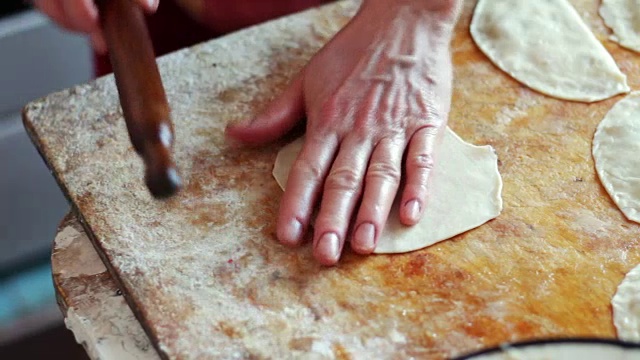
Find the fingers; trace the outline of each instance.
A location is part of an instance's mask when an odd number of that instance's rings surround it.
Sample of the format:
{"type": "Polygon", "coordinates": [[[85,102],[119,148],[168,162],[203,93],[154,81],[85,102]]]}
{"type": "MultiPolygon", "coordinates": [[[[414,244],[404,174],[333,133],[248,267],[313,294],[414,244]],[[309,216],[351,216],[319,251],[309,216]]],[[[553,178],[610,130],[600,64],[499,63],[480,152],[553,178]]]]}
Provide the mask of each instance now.
{"type": "Polygon", "coordinates": [[[291,169],[286,186],[286,190],[281,201],[279,216],[277,226],[277,238],[286,245],[296,245],[300,243],[310,222],[314,206],[317,202],[324,179],[332,162],[338,145],[337,138],[331,137],[308,137],[303,148],[291,169]]]}
{"type": "Polygon", "coordinates": [[[89,0],[66,0],[62,2],[62,8],[64,13],[66,24],[66,28],[72,31],[87,33],[89,34],[92,47],[98,54],[105,54],[107,51],[106,43],[99,25],[98,11],[93,1],[89,0]]]}
{"type": "Polygon", "coordinates": [[[406,225],[415,225],[420,219],[424,210],[427,196],[427,190],[428,180],[434,165],[433,151],[437,140],[439,127],[434,126],[425,126],[415,132],[410,141],[407,152],[406,163],[406,181],[400,205],[400,221],[406,225]]]}
{"type": "Polygon", "coordinates": [[[62,0],[62,6],[67,23],[67,28],[70,30],[85,33],[89,33],[98,30],[98,11],[93,1],[89,0],[62,0]]]}
{"type": "MultiPolygon", "coordinates": [[[[68,30],[78,32],[89,34],[92,46],[97,52],[102,54],[106,53],[107,49],[105,40],[99,25],[98,10],[95,4],[92,0],[34,0],[34,6],[47,15],[60,26],[68,30]]],[[[152,13],[156,11],[160,0],[137,0],[141,7],[147,12],[152,13]]]]}
{"type": "Polygon", "coordinates": [[[363,179],[371,152],[370,142],[357,141],[354,137],[348,137],[342,143],[338,154],[325,181],[324,190],[320,211],[316,219],[313,244],[315,257],[322,265],[334,265],[340,257],[353,213],[362,193],[363,179]]]}
{"type": "Polygon", "coordinates": [[[405,144],[402,139],[394,140],[386,138],[378,143],[371,157],[365,178],[365,186],[361,204],[357,217],[351,242],[351,246],[354,251],[361,254],[368,254],[374,251],[379,237],[383,230],[400,184],[402,160],[405,144]]]}
{"type": "Polygon", "coordinates": [[[267,109],[265,110],[255,118],[251,120],[228,126],[226,132],[229,137],[244,143],[256,145],[266,143],[275,140],[285,134],[295,126],[295,125],[304,115],[303,80],[303,73],[301,73],[278,98],[271,102],[267,109]]]}
{"type": "Polygon", "coordinates": [[[89,0],[35,0],[34,5],[59,25],[68,30],[86,33],[94,31],[98,28],[98,14],[97,9],[93,1],[89,0]]]}
{"type": "Polygon", "coordinates": [[[65,28],[68,28],[68,24],[63,7],[63,3],[62,0],[55,1],[51,0],[34,0],[34,6],[42,12],[48,16],[55,22],[59,25],[65,28]]]}
{"type": "Polygon", "coordinates": [[[34,5],[59,25],[67,30],[85,33],[89,33],[92,46],[97,52],[102,54],[106,52],[106,44],[99,26],[97,6],[90,0],[35,0],[34,5]]]}
{"type": "Polygon", "coordinates": [[[141,7],[147,12],[150,13],[154,13],[157,9],[159,5],[159,0],[136,0],[141,7]]]}
{"type": "Polygon", "coordinates": [[[91,33],[90,36],[91,45],[96,52],[102,55],[106,54],[107,52],[107,46],[102,31],[98,30],[91,33]]]}

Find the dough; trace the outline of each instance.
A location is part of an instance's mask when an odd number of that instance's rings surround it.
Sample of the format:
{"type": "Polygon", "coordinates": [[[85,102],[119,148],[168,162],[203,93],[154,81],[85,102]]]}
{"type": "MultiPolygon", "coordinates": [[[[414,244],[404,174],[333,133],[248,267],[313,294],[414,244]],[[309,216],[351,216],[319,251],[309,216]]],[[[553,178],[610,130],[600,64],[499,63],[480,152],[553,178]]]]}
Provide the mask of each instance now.
{"type": "Polygon", "coordinates": [[[619,339],[634,342],[640,342],[640,266],[635,266],[625,277],[618,287],[616,292],[612,300],[613,318],[617,333],[619,339]]]}
{"type": "Polygon", "coordinates": [[[496,66],[531,88],[547,95],[562,99],[589,102],[601,100],[629,91],[625,76],[618,68],[614,60],[585,24],[572,6],[565,0],[537,0],[533,1],[511,0],[479,0],[475,9],[470,28],[471,35],[477,45],[496,66]]]}
{"type": "Polygon", "coordinates": [[[608,27],[612,29],[614,33],[611,37],[612,40],[617,42],[624,47],[640,53],[640,0],[603,0],[599,12],[608,27]]]}
{"type": "MultiPolygon", "coordinates": [[[[398,211],[401,192],[399,191],[384,230],[379,239],[375,253],[399,253],[408,252],[424,248],[479,226],[499,215],[502,209],[502,201],[501,197],[502,183],[497,164],[497,156],[491,146],[476,146],[466,143],[447,127],[439,152],[439,157],[433,170],[432,191],[429,196],[422,220],[414,226],[405,226],[400,223],[398,211]]],[[[273,174],[280,187],[284,189],[289,170],[302,147],[304,139],[300,138],[282,149],[276,158],[273,174]]]]}
{"type": "Polygon", "coordinates": [[[598,126],[594,136],[592,149],[596,170],[601,182],[612,199],[628,219],[640,223],[640,92],[633,92],[612,107],[598,126]]]}
{"type": "Polygon", "coordinates": [[[478,355],[464,356],[463,359],[470,360],[555,360],[559,359],[568,360],[625,360],[638,359],[640,355],[640,346],[635,346],[621,345],[605,339],[594,340],[578,339],[554,339],[550,340],[531,340],[512,344],[504,343],[493,349],[483,349],[478,355]]]}

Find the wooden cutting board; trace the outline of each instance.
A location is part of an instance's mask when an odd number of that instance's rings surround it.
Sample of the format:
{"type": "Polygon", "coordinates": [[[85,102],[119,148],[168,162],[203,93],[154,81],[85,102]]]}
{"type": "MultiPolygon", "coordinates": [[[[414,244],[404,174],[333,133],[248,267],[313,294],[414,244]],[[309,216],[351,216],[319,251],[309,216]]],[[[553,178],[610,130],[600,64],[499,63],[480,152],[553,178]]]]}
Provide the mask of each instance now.
{"type": "MultiPolygon", "coordinates": [[[[310,246],[295,250],[278,245],[273,232],[281,192],[271,176],[272,163],[283,142],[259,149],[232,150],[222,140],[225,124],[257,113],[354,12],[358,4],[346,1],[286,18],[166,56],[159,61],[176,123],[176,159],[186,180],[184,192],[167,202],[153,201],[142,184],[143,167],[129,144],[112,77],[54,94],[26,106],[24,121],[36,145],[78,211],[98,251],[125,292],[128,300],[161,355],[167,358],[333,358],[346,359],[450,357],[502,342],[538,338],[586,336],[615,337],[609,302],[624,274],[640,261],[640,225],[625,220],[597,180],[590,151],[594,128],[619,97],[591,105],[555,100],[527,89],[494,67],[472,42],[468,29],[474,1],[467,1],[454,39],[455,84],[450,126],[469,142],[495,146],[504,182],[504,212],[500,217],[479,228],[424,250],[402,255],[357,256],[348,251],[338,267],[322,268],[312,260],[310,246]]],[[[597,13],[598,1],[572,1],[588,24],[613,55],[635,90],[640,83],[640,57],[608,41],[608,33],[597,13]]]]}

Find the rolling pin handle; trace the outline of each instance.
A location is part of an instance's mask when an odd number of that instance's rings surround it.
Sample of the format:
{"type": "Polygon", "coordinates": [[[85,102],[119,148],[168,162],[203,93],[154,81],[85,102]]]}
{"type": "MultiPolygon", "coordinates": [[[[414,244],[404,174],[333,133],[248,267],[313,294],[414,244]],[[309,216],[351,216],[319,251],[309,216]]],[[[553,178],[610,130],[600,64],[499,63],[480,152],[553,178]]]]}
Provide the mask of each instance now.
{"type": "Polygon", "coordinates": [[[173,128],[170,109],[157,65],[153,48],[142,9],[132,0],[97,0],[101,24],[105,37],[120,101],[131,142],[136,152],[142,157],[145,167],[145,182],[150,193],[156,198],[166,198],[176,193],[181,188],[181,182],[172,158],[171,150],[173,143],[173,128]]]}

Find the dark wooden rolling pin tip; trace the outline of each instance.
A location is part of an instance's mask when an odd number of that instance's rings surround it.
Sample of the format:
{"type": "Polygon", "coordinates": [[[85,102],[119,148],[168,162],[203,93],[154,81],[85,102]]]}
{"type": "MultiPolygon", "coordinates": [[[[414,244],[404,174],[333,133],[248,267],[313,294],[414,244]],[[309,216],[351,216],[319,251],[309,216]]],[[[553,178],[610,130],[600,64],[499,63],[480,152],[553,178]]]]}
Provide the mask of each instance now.
{"type": "Polygon", "coordinates": [[[99,0],[95,2],[99,9],[101,26],[105,37],[121,105],[130,139],[136,152],[143,158],[145,166],[145,182],[151,194],[156,198],[166,198],[176,193],[181,188],[181,181],[171,155],[174,136],[174,130],[170,115],[170,109],[157,65],[154,52],[142,9],[132,0],[99,0]]]}
{"type": "Polygon", "coordinates": [[[169,197],[176,193],[181,188],[181,182],[174,164],[165,162],[171,158],[163,153],[167,151],[167,148],[158,143],[159,148],[154,151],[148,152],[146,157],[143,156],[146,168],[145,175],[145,182],[151,194],[156,198],[161,199],[169,197]],[[158,156],[158,158],[154,158],[154,156],[158,156]]]}
{"type": "Polygon", "coordinates": [[[169,197],[176,193],[182,185],[175,169],[164,169],[152,167],[147,167],[146,171],[145,182],[151,194],[156,198],[161,199],[169,197]]]}

